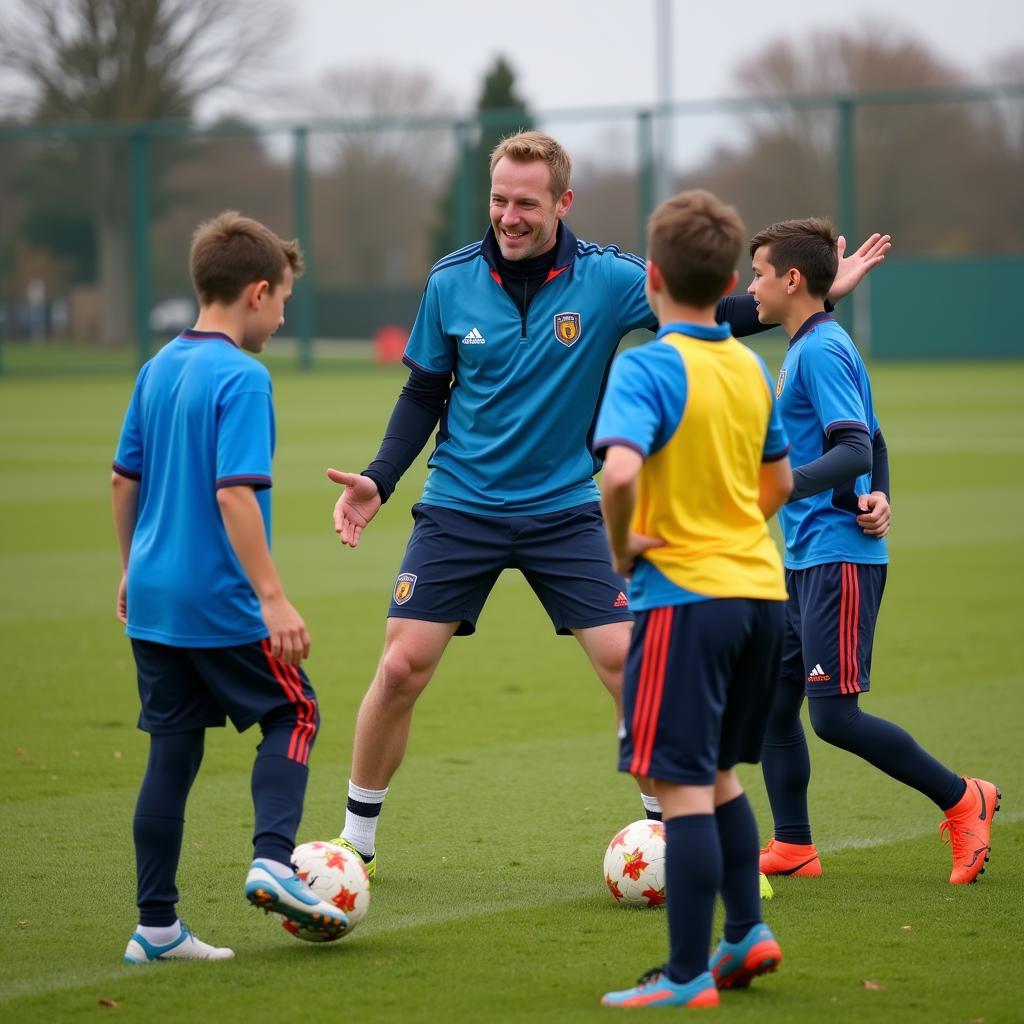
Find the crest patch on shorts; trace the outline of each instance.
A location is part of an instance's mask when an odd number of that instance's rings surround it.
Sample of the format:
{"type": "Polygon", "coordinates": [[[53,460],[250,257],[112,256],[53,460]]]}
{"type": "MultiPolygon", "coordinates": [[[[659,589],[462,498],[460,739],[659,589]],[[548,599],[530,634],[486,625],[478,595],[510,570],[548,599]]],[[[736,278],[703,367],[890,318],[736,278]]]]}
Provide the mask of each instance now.
{"type": "Polygon", "coordinates": [[[780,370],[777,380],[775,392],[776,398],[780,398],[784,388],[787,375],[787,369],[785,368],[780,370]]]}
{"type": "Polygon", "coordinates": [[[396,604],[401,605],[405,604],[412,596],[417,580],[417,575],[409,573],[402,573],[397,578],[393,594],[393,598],[396,604]]]}
{"type": "Polygon", "coordinates": [[[577,312],[564,312],[554,315],[554,328],[557,339],[566,347],[570,347],[579,339],[581,332],[581,314],[577,312]]]}

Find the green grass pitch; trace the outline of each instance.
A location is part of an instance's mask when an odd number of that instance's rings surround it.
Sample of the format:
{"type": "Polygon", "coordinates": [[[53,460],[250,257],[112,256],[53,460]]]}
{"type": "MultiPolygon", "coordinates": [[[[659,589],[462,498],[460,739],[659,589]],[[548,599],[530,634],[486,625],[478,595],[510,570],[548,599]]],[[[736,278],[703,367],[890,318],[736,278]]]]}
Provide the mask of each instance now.
{"type": "MultiPolygon", "coordinates": [[[[145,758],[129,647],[113,614],[118,565],[109,512],[109,465],[132,378],[124,373],[0,377],[0,638],[4,653],[0,757],[0,1017],[6,1020],[574,1021],[611,1019],[597,999],[665,958],[665,916],[613,907],[600,877],[604,845],[619,827],[641,815],[632,781],[614,772],[615,738],[610,704],[572,639],[556,638],[522,578],[509,572],[498,585],[473,639],[457,639],[417,709],[408,759],[393,784],[380,826],[380,878],[367,919],[351,937],[326,947],[299,943],[241,898],[252,820],[247,781],[256,735],[214,730],[191,801],[180,873],[182,917],[203,937],[236,949],[232,963],[124,967],[119,960],[135,919],[130,821],[145,758]]],[[[925,747],[960,771],[993,778],[1004,790],[990,867],[976,887],[949,887],[950,858],[936,831],[941,817],[927,801],[812,737],[812,815],[827,874],[820,882],[782,879],[765,911],[786,953],[780,971],[722,999],[719,1018],[736,1022],[1021,1021],[1024,1003],[1024,892],[1022,582],[1024,571],[1024,363],[874,366],[876,401],[890,447],[894,485],[893,564],[875,647],[875,688],[863,705],[908,727],[925,747]]],[[[338,545],[329,518],[337,490],[323,477],[326,465],[359,470],[374,451],[404,373],[353,362],[304,375],[283,366],[275,370],[279,433],[275,488],[275,552],[290,596],[305,615],[314,640],[309,672],[320,694],[323,716],[300,839],[335,835],[342,821],[354,713],[379,655],[385,610],[423,472],[413,470],[355,553],[338,545]]],[[[770,823],[759,773],[746,777],[764,835],[770,823]]]]}

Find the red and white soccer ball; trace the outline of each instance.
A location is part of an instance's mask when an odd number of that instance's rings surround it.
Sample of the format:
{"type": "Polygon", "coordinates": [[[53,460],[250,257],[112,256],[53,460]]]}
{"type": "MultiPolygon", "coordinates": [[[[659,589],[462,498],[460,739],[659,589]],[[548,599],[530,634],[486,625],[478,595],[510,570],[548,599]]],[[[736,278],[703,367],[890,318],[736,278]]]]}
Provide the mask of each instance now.
{"type": "Polygon", "coordinates": [[[661,822],[643,818],[627,826],[615,835],[609,844],[604,859],[604,877],[611,895],[619,905],[630,907],[657,907],[665,904],[665,829],[661,822]]]}
{"type": "Polygon", "coordinates": [[[370,882],[362,859],[351,851],[327,842],[313,841],[297,846],[292,855],[292,861],[298,875],[315,893],[341,910],[348,916],[349,926],[342,932],[328,935],[301,927],[286,919],[282,925],[291,934],[301,940],[313,942],[333,941],[352,932],[367,913],[370,900],[370,882]]]}

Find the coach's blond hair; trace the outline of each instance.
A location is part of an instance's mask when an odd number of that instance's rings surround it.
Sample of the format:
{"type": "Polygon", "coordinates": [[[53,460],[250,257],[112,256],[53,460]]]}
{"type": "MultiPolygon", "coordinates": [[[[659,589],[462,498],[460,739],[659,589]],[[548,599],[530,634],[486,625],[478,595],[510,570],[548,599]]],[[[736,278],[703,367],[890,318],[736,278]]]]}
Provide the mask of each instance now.
{"type": "Polygon", "coordinates": [[[497,162],[504,157],[518,163],[542,161],[548,165],[550,176],[550,191],[555,199],[559,199],[569,189],[572,165],[570,156],[564,148],[551,136],[538,131],[529,130],[519,132],[503,138],[491,153],[490,170],[492,176],[497,162]]]}

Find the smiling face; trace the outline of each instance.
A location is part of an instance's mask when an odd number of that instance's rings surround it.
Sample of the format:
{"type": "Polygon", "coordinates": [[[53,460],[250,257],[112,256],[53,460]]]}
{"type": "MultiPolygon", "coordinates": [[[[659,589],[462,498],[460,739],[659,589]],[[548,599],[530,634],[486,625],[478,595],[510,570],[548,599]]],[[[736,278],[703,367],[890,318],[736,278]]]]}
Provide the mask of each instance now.
{"type": "Polygon", "coordinates": [[[571,189],[555,198],[550,191],[550,169],[545,161],[517,162],[503,156],[495,166],[492,174],[490,204],[490,220],[503,257],[511,261],[527,259],[547,252],[555,245],[558,222],[563,219],[572,203],[573,193],[571,189]]]}
{"type": "Polygon", "coordinates": [[[773,324],[785,322],[788,307],[787,297],[790,291],[790,274],[777,275],[775,268],[768,260],[771,249],[767,246],[761,246],[755,252],[752,259],[753,278],[746,292],[754,298],[757,305],[757,313],[759,322],[773,324]]]}
{"type": "Polygon", "coordinates": [[[294,276],[290,266],[285,268],[283,279],[278,285],[272,286],[266,281],[256,282],[248,287],[252,290],[247,297],[250,315],[242,341],[241,347],[250,352],[257,353],[261,352],[272,334],[276,332],[284,322],[284,308],[292,294],[294,276]]]}

